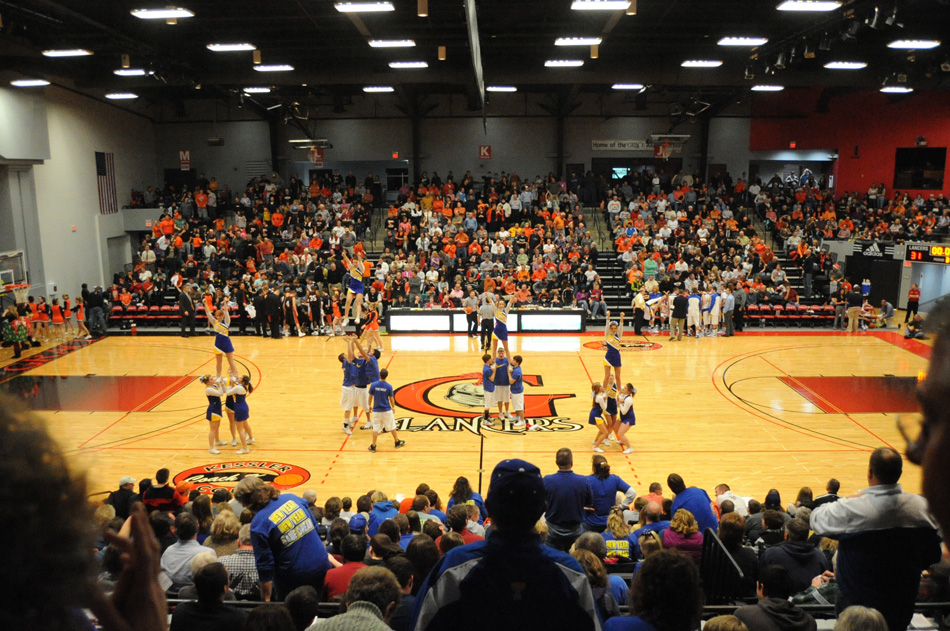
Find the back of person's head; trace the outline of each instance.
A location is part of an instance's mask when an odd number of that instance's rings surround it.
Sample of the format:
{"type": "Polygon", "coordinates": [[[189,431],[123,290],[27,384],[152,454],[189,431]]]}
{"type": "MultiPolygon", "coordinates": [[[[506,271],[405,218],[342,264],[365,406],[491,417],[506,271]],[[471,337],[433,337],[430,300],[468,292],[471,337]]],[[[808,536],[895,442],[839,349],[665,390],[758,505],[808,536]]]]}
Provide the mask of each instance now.
{"type": "Polygon", "coordinates": [[[364,495],[357,498],[357,512],[368,513],[372,508],[373,503],[371,499],[368,495],[364,495]]]}
{"type": "Polygon", "coordinates": [[[0,629],[60,629],[68,619],[70,610],[82,606],[86,587],[95,576],[92,554],[96,530],[91,519],[92,511],[86,499],[86,486],[83,478],[73,473],[57,443],[53,440],[41,419],[15,409],[11,401],[4,399],[0,402],[0,460],[3,464],[4,490],[0,497],[0,514],[8,533],[29,533],[29,545],[10,544],[4,546],[0,558],[5,569],[0,585],[0,629]]]}
{"type": "Polygon", "coordinates": [[[810,528],[810,518],[812,513],[812,509],[804,506],[797,509],[795,515],[796,519],[800,519],[810,528]]]}
{"type": "Polygon", "coordinates": [[[703,631],[749,631],[745,623],[734,615],[720,615],[708,620],[703,626],[703,631]]]}
{"type": "Polygon", "coordinates": [[[419,513],[413,510],[409,510],[405,515],[407,521],[408,527],[407,532],[420,533],[422,529],[421,524],[421,520],[419,516],[419,513]]]}
{"type": "Polygon", "coordinates": [[[165,468],[160,468],[156,473],[155,478],[155,482],[160,485],[167,484],[170,474],[169,469],[165,468]]]}
{"type": "Polygon", "coordinates": [[[680,534],[689,536],[698,532],[699,530],[698,522],[690,511],[681,508],[676,511],[670,523],[670,529],[680,534]]]}
{"type": "Polygon", "coordinates": [[[406,558],[412,563],[414,569],[415,585],[420,586],[431,570],[439,560],[439,550],[432,538],[424,534],[412,538],[407,546],[405,553],[406,558]]]}
{"type": "Polygon", "coordinates": [[[295,623],[287,607],[282,604],[267,603],[252,609],[244,625],[243,631],[296,631],[295,623]]]}
{"type": "Polygon", "coordinates": [[[840,613],[832,631],[888,631],[888,626],[884,617],[878,610],[858,605],[852,605],[840,613]]]}
{"type": "Polygon", "coordinates": [[[174,519],[169,513],[162,511],[154,511],[149,516],[149,522],[153,532],[157,538],[161,538],[170,534],[174,523],[174,519]]]}
{"type": "Polygon", "coordinates": [[[634,579],[628,598],[632,613],[652,625],[659,631],[691,631],[696,627],[703,604],[703,596],[700,586],[697,566],[689,557],[676,550],[661,550],[643,561],[634,579]]]}
{"type": "Polygon", "coordinates": [[[436,490],[430,488],[425,494],[429,502],[431,507],[437,509],[441,510],[441,500],[436,490]]]}
{"type": "Polygon", "coordinates": [[[880,484],[896,484],[900,479],[902,472],[902,459],[899,453],[891,447],[880,447],[873,452],[870,458],[870,471],[880,484]]]}
{"type": "Polygon", "coordinates": [[[401,590],[405,590],[412,585],[414,569],[412,564],[405,556],[401,555],[392,557],[384,562],[383,566],[390,570],[395,576],[400,586],[401,590]]]}
{"type": "Polygon", "coordinates": [[[422,534],[424,534],[435,540],[443,534],[439,523],[431,519],[425,521],[422,525],[422,534]]]}
{"type": "Polygon", "coordinates": [[[497,464],[491,474],[489,491],[485,504],[494,526],[499,529],[516,532],[531,532],[546,508],[545,490],[540,471],[535,465],[520,459],[508,459],[497,464]]]}
{"type": "Polygon", "coordinates": [[[741,544],[745,535],[745,519],[737,513],[732,512],[726,514],[721,517],[719,525],[718,535],[724,546],[731,549],[738,548],[741,544]]]}
{"type": "Polygon", "coordinates": [[[660,521],[663,514],[663,509],[661,505],[656,502],[648,502],[642,511],[645,523],[656,523],[660,521]]]}
{"type": "Polygon", "coordinates": [[[460,534],[456,532],[447,532],[438,539],[438,545],[440,553],[444,556],[449,551],[454,548],[465,544],[464,540],[460,534]]]}
{"type": "Polygon", "coordinates": [[[380,559],[385,559],[403,552],[400,546],[391,539],[388,535],[382,533],[378,533],[369,539],[369,548],[373,555],[380,559]]]}
{"type": "Polygon", "coordinates": [[[796,517],[785,523],[785,532],[789,541],[798,542],[806,541],[808,539],[809,529],[808,524],[801,519],[796,517]]]}
{"type": "Polygon", "coordinates": [[[194,575],[194,584],[199,602],[207,604],[219,601],[223,595],[229,579],[227,570],[221,562],[211,562],[200,568],[194,575]]]}
{"type": "Polygon", "coordinates": [[[374,505],[379,502],[384,502],[389,500],[387,494],[379,490],[377,490],[372,493],[370,497],[371,501],[374,505]]]}
{"type": "Polygon", "coordinates": [[[419,494],[413,499],[412,506],[412,510],[419,512],[424,512],[430,505],[429,501],[425,494],[419,494]]]}
{"type": "Polygon", "coordinates": [[[212,504],[217,504],[228,501],[232,498],[229,490],[224,488],[217,488],[212,494],[211,498],[212,504]]]}
{"type": "Polygon", "coordinates": [[[684,491],[686,487],[684,480],[678,473],[670,473],[667,479],[667,485],[674,494],[678,494],[684,491]]]}
{"type": "Polygon", "coordinates": [[[352,534],[344,536],[340,544],[340,550],[345,562],[359,562],[364,559],[366,550],[366,545],[365,541],[361,536],[352,534]]]}
{"type": "Polygon", "coordinates": [[[599,559],[604,559],[607,554],[606,543],[603,536],[595,532],[584,532],[575,542],[575,549],[582,549],[590,551],[599,559]]]}
{"type": "Polygon", "coordinates": [[[782,513],[776,510],[766,510],[763,515],[763,523],[766,529],[771,530],[775,530],[781,528],[785,521],[782,515],[782,513]]]}
{"type": "Polygon", "coordinates": [[[750,499],[747,504],[748,513],[751,515],[759,513],[762,509],[762,505],[759,501],[754,499],[750,499]]]}
{"type": "Polygon", "coordinates": [[[781,565],[777,564],[769,564],[760,570],[758,578],[758,586],[762,598],[777,598],[782,600],[786,600],[792,595],[793,591],[792,583],[790,575],[787,569],[781,565]]]}
{"type": "Polygon", "coordinates": [[[606,479],[610,476],[610,466],[608,461],[603,455],[595,454],[592,458],[592,474],[596,476],[601,480],[606,479]]]}
{"type": "Polygon", "coordinates": [[[409,533],[409,521],[407,516],[403,514],[398,514],[392,518],[399,529],[400,536],[401,535],[409,533]]]}
{"type": "Polygon", "coordinates": [[[572,467],[573,463],[573,458],[572,451],[568,448],[560,448],[556,454],[556,465],[560,468],[565,468],[572,467]]]}
{"type": "Polygon", "coordinates": [[[571,554],[578,562],[584,570],[592,588],[604,588],[608,586],[608,579],[606,570],[601,560],[594,553],[589,550],[581,548],[576,548],[571,554]]]}
{"type": "Polygon", "coordinates": [[[720,514],[723,515],[735,512],[735,505],[733,501],[728,499],[724,500],[720,503],[720,514]]]}
{"type": "Polygon", "coordinates": [[[320,597],[315,588],[309,585],[305,585],[296,588],[287,595],[284,600],[284,604],[290,614],[295,626],[296,631],[303,631],[309,627],[314,621],[318,614],[318,609],[320,601],[320,597]]]}
{"type": "Polygon", "coordinates": [[[644,558],[648,558],[663,549],[662,541],[659,533],[655,531],[649,531],[639,536],[637,543],[644,558]]]}
{"type": "Polygon", "coordinates": [[[764,504],[765,509],[778,510],[782,510],[782,504],[780,492],[776,489],[770,489],[767,494],[764,504]]]}
{"type": "Polygon", "coordinates": [[[177,536],[180,541],[186,541],[195,537],[198,533],[199,525],[197,518],[190,513],[182,512],[177,515],[175,519],[175,531],[177,536]]]}
{"type": "Polygon", "coordinates": [[[658,482],[652,482],[649,487],[649,492],[653,494],[662,494],[662,485],[658,482]]]}
{"type": "Polygon", "coordinates": [[[253,511],[257,511],[265,507],[279,496],[279,491],[274,487],[264,482],[261,478],[254,476],[250,476],[242,479],[235,488],[234,493],[234,497],[244,506],[253,511]]]}
{"type": "Polygon", "coordinates": [[[349,605],[358,602],[367,602],[376,606],[383,615],[383,619],[387,621],[401,600],[401,589],[397,578],[389,569],[379,566],[374,566],[361,569],[353,575],[344,598],[345,602],[349,605]]]}
{"type": "Polygon", "coordinates": [[[455,504],[448,512],[446,516],[449,527],[455,532],[460,532],[465,529],[468,521],[468,510],[464,504],[455,504]]]}
{"type": "Polygon", "coordinates": [[[826,488],[829,493],[837,494],[840,489],[840,481],[834,478],[832,478],[827,482],[826,488]]]}
{"type": "Polygon", "coordinates": [[[351,498],[347,496],[344,496],[341,501],[343,511],[349,512],[352,507],[353,502],[351,498]]]}
{"type": "Polygon", "coordinates": [[[379,526],[377,533],[385,535],[394,543],[398,544],[400,540],[400,529],[396,522],[392,519],[385,519],[379,526]]]}

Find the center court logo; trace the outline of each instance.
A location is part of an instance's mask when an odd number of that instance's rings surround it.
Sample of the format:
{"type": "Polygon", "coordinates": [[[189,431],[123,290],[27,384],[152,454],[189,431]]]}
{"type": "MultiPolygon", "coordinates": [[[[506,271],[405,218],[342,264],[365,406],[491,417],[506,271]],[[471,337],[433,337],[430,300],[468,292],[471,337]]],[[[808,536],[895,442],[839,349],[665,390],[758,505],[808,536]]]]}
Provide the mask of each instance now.
{"type": "Polygon", "coordinates": [[[280,462],[247,460],[216,463],[192,468],[177,474],[172,483],[189,482],[201,493],[210,494],[221,488],[232,490],[245,477],[256,477],[280,490],[284,490],[300,486],[310,479],[310,472],[299,466],[280,462]]]}
{"type": "MultiPolygon", "coordinates": [[[[426,416],[435,417],[429,420],[404,417],[396,419],[398,431],[438,431],[479,433],[480,418],[483,414],[484,398],[480,373],[468,373],[459,375],[435,378],[406,384],[395,390],[394,398],[398,407],[426,416]]],[[[582,423],[559,417],[555,404],[557,400],[574,398],[576,394],[545,394],[530,391],[535,388],[543,388],[543,381],[540,375],[524,375],[525,393],[525,417],[544,431],[580,431],[583,427],[582,423]]],[[[491,427],[482,426],[480,431],[502,433],[511,431],[511,423],[507,421],[497,422],[491,427]]]]}
{"type": "MultiPolygon", "coordinates": [[[[623,352],[649,351],[658,349],[662,347],[660,344],[651,342],[635,342],[621,341],[620,346],[620,351],[623,352]]],[[[582,344],[585,348],[602,351],[606,351],[606,345],[604,341],[593,341],[582,344]]]]}

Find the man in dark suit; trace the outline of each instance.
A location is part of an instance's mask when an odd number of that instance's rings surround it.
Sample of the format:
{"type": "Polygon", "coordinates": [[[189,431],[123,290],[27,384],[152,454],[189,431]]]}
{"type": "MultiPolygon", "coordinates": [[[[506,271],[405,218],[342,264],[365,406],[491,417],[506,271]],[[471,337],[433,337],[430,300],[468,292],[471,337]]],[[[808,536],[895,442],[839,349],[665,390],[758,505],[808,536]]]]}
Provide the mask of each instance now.
{"type": "Polygon", "coordinates": [[[195,334],[196,319],[195,316],[195,306],[190,293],[190,285],[184,284],[179,296],[180,324],[182,337],[189,337],[195,334]]]}
{"type": "Polygon", "coordinates": [[[675,294],[670,300],[670,341],[681,341],[686,322],[688,307],[688,300],[685,289],[681,288],[677,288],[675,294]]]}
{"type": "Polygon", "coordinates": [[[252,301],[255,311],[254,326],[255,324],[255,334],[260,336],[267,337],[267,318],[265,300],[266,300],[265,289],[255,293],[252,301]]]}
{"type": "Polygon", "coordinates": [[[270,328],[271,337],[275,339],[281,339],[281,334],[280,330],[281,322],[281,302],[280,297],[276,290],[272,290],[267,293],[265,300],[265,308],[270,328]]]}

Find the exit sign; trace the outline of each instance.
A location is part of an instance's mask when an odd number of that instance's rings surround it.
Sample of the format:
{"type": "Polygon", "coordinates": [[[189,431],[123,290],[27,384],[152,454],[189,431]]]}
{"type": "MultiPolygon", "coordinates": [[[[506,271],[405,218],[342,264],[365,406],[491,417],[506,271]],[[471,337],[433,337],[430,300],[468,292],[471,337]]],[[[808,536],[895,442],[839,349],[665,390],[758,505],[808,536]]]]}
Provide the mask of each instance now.
{"type": "Polygon", "coordinates": [[[398,159],[399,157],[399,152],[395,151],[393,152],[392,153],[392,159],[398,159]]]}

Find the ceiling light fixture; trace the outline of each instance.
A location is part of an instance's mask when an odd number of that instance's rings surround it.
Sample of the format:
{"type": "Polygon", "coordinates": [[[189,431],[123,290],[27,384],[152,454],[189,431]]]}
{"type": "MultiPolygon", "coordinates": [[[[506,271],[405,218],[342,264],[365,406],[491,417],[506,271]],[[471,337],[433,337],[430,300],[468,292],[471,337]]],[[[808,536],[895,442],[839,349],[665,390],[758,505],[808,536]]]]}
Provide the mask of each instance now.
{"type": "Polygon", "coordinates": [[[252,54],[252,60],[253,64],[259,64],[262,62],[262,58],[261,51],[259,50],[255,50],[252,54]]]}
{"type": "Polygon", "coordinates": [[[645,87],[643,84],[635,83],[628,83],[630,84],[622,83],[616,83],[618,84],[613,84],[612,89],[617,90],[641,90],[645,87]]]}
{"type": "Polygon", "coordinates": [[[724,63],[720,60],[686,60],[681,63],[681,66],[685,68],[713,68],[721,66],[724,63]]]}
{"type": "Polygon", "coordinates": [[[120,64],[122,68],[130,68],[131,64],[130,63],[130,58],[128,54],[122,54],[121,57],[121,64],[120,64]]]}
{"type": "Polygon", "coordinates": [[[253,67],[255,71],[264,72],[279,72],[294,71],[294,66],[287,64],[263,64],[261,65],[256,65],[253,67]]]}
{"type": "Polygon", "coordinates": [[[826,51],[831,51],[831,37],[828,33],[824,33],[821,38],[819,45],[819,50],[826,51]]]}
{"type": "Polygon", "coordinates": [[[806,42],[804,48],[803,57],[806,59],[813,59],[816,57],[815,46],[813,42],[806,42]]]}
{"type": "Polygon", "coordinates": [[[245,87],[243,90],[244,93],[249,94],[265,94],[271,92],[271,88],[267,87],[245,87]]]}
{"type": "Polygon", "coordinates": [[[417,17],[428,17],[428,0],[417,0],[417,17]]]}
{"type": "Polygon", "coordinates": [[[545,67],[579,67],[584,65],[584,61],[576,59],[559,59],[555,60],[549,60],[545,61],[545,67]]]}
{"type": "Polygon", "coordinates": [[[913,92],[913,88],[905,86],[893,86],[885,86],[880,88],[880,92],[885,93],[890,93],[903,94],[913,92]]]}
{"type": "Polygon", "coordinates": [[[598,37],[561,37],[556,39],[555,44],[557,46],[589,46],[598,45],[602,42],[602,38],[598,37]]]}
{"type": "Polygon", "coordinates": [[[146,75],[146,70],[138,68],[121,68],[114,70],[114,74],[118,76],[128,77],[129,76],[142,76],[146,75]]]}
{"type": "Polygon", "coordinates": [[[439,46],[438,49],[438,60],[441,61],[445,61],[447,57],[447,51],[446,46],[439,46]]]}
{"type": "Polygon", "coordinates": [[[768,42],[768,39],[763,37],[752,37],[737,36],[733,37],[723,37],[718,41],[718,45],[723,46],[761,46],[768,42]]]}
{"type": "Polygon", "coordinates": [[[106,93],[105,98],[112,100],[128,100],[137,99],[138,95],[134,93],[106,93]]]}
{"type": "Polygon", "coordinates": [[[517,91],[517,88],[513,86],[488,86],[485,91],[491,92],[512,93],[517,91]]]}
{"type": "Polygon", "coordinates": [[[50,57],[74,57],[89,56],[93,54],[93,52],[85,49],[51,49],[42,51],[43,56],[50,57]]]}
{"type": "Polygon", "coordinates": [[[637,0],[631,0],[625,12],[627,16],[632,16],[637,14],[637,0]]]}
{"type": "Polygon", "coordinates": [[[256,46],[249,43],[212,43],[206,45],[206,48],[214,52],[234,52],[251,51],[256,50],[256,46]]]}
{"type": "Polygon", "coordinates": [[[785,69],[787,60],[785,51],[781,51],[778,55],[774,64],[773,63],[773,67],[780,70],[785,69]]]}
{"type": "Polygon", "coordinates": [[[136,17],[142,19],[162,19],[166,20],[175,19],[181,19],[194,17],[195,13],[185,8],[175,7],[164,7],[166,8],[142,9],[137,9],[131,10],[131,14],[136,17]]]}
{"type": "Polygon", "coordinates": [[[42,79],[18,79],[10,82],[10,85],[17,87],[41,87],[50,85],[50,82],[42,79]]]}
{"type": "Polygon", "coordinates": [[[392,2],[339,2],[334,5],[337,11],[344,13],[361,13],[384,12],[391,12],[396,10],[392,2]]]}
{"type": "Polygon", "coordinates": [[[786,0],[779,5],[776,10],[795,12],[826,12],[835,10],[841,6],[842,2],[835,0],[786,0]]]}
{"type": "Polygon", "coordinates": [[[887,46],[893,49],[914,49],[916,50],[931,49],[938,47],[942,43],[938,40],[927,40],[905,39],[891,41],[887,46]]]}
{"type": "Polygon", "coordinates": [[[867,67],[867,63],[858,61],[832,61],[825,64],[823,68],[837,70],[859,70],[867,67]]]}
{"type": "Polygon", "coordinates": [[[395,69],[423,69],[428,67],[428,63],[424,61],[395,61],[389,63],[389,67],[395,69]]]}
{"type": "Polygon", "coordinates": [[[592,45],[590,48],[590,58],[593,59],[598,59],[599,57],[599,45],[592,45]]]}
{"type": "Polygon", "coordinates": [[[369,45],[374,48],[383,48],[406,47],[413,47],[416,45],[414,40],[369,40],[369,45]]]}
{"type": "Polygon", "coordinates": [[[752,91],[765,92],[776,92],[784,90],[784,86],[778,85],[766,85],[756,85],[751,88],[752,91]]]}
{"type": "Polygon", "coordinates": [[[608,11],[627,10],[631,3],[626,0],[574,0],[571,6],[571,10],[582,11],[608,11]]]}
{"type": "Polygon", "coordinates": [[[394,92],[394,88],[390,86],[367,86],[363,88],[363,92],[370,93],[390,93],[394,92]]]}

